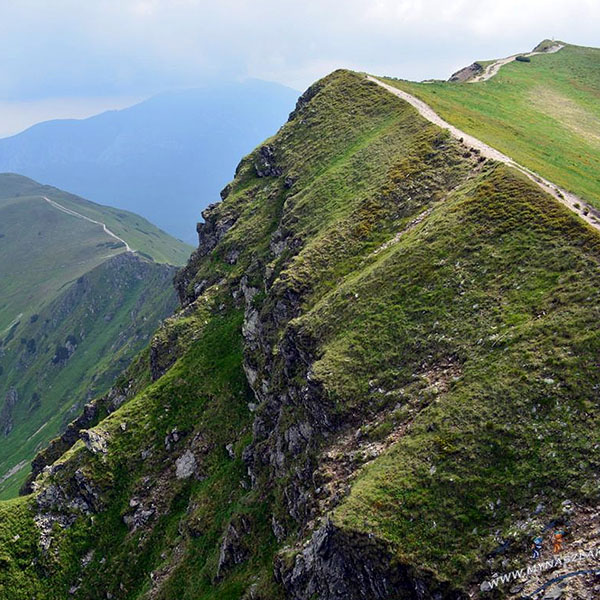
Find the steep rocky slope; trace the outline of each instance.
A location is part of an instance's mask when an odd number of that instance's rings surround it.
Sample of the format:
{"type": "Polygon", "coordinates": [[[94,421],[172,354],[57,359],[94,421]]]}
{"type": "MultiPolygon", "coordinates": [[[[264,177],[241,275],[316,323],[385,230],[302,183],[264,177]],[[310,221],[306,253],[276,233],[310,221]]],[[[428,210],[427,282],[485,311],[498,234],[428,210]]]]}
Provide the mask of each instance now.
{"type": "MultiPolygon", "coordinates": [[[[158,330],[150,347],[67,434],[37,459],[32,495],[0,505],[0,592],[13,598],[209,599],[449,599],[522,595],[530,588],[480,586],[494,574],[528,562],[531,539],[560,527],[567,543],[592,544],[597,526],[587,527],[598,504],[598,455],[593,433],[598,426],[598,312],[600,240],[598,234],[520,173],[480,157],[419,116],[412,107],[358,74],[339,70],[308,89],[281,130],[241,162],[220,203],[209,207],[199,228],[199,247],[175,281],[182,308],[158,330]]],[[[594,581],[579,579],[581,593],[592,593],[594,581]]]]}

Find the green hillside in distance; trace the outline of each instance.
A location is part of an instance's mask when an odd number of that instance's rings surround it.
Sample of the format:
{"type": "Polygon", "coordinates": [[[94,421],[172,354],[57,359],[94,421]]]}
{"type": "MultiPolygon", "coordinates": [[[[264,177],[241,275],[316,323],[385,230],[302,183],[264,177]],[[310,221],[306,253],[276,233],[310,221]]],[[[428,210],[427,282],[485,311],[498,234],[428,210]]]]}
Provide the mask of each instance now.
{"type": "Polygon", "coordinates": [[[77,415],[88,400],[106,391],[116,376],[149,341],[150,335],[160,321],[173,311],[175,295],[169,283],[179,265],[184,263],[191,249],[134,214],[98,205],[68,193],[15,174],[0,174],[0,498],[15,496],[28,472],[31,459],[77,415]]]}
{"type": "Polygon", "coordinates": [[[138,352],[148,345],[152,334],[161,321],[173,312],[176,302],[170,283],[177,269],[169,265],[158,264],[128,252],[110,258],[80,277],[30,320],[18,326],[12,339],[5,338],[0,349],[0,499],[15,496],[28,473],[32,457],[51,440],[62,432],[66,425],[82,412],[85,403],[105,392],[138,352]]]}
{"type": "MultiPolygon", "coordinates": [[[[417,83],[390,78],[384,80],[420,98],[435,110],[443,119],[482,140],[519,163],[573,193],[600,210],[600,67],[600,49],[567,44],[559,52],[531,56],[529,62],[514,61],[502,66],[497,74],[487,81],[470,83],[440,82],[417,83]]],[[[543,48],[544,42],[537,47],[543,48]]]]}
{"type": "Polygon", "coordinates": [[[26,321],[80,276],[97,266],[109,258],[125,251],[124,244],[106,233],[98,223],[102,223],[142,256],[153,261],[177,266],[183,264],[192,250],[189,246],[170,236],[135,214],[96,204],[49,186],[44,186],[27,178],[13,174],[0,174],[0,338],[8,334],[11,326],[22,320],[26,321]],[[64,211],[46,201],[45,196],[67,210],[77,212],[98,224],[64,211]]]}

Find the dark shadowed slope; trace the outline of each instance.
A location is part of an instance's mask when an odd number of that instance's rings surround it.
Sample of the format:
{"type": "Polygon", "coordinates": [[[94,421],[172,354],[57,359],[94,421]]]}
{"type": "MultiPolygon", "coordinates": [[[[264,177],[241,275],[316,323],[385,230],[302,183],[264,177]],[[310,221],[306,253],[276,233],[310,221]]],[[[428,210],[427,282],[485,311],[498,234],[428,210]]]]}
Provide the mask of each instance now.
{"type": "Polygon", "coordinates": [[[121,253],[81,276],[64,290],[56,299],[41,307],[38,313],[17,325],[13,336],[6,336],[0,346],[0,498],[15,496],[30,469],[30,461],[35,454],[63,430],[67,423],[81,412],[85,403],[105,391],[136,354],[149,343],[151,335],[162,319],[171,314],[175,306],[175,296],[169,284],[177,268],[167,265],[154,263],[131,253],[121,253]]]}

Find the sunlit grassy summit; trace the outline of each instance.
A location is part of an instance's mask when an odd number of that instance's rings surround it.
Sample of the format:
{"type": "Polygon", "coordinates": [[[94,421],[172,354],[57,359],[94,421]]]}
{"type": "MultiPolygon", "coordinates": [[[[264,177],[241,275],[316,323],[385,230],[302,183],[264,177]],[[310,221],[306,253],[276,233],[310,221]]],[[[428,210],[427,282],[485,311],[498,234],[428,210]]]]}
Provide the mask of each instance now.
{"type": "MultiPolygon", "coordinates": [[[[475,82],[447,82],[439,81],[419,83],[390,78],[386,81],[422,99],[447,121],[484,141],[547,179],[576,194],[600,210],[600,67],[600,49],[566,44],[557,52],[531,56],[528,62],[515,60],[501,67],[498,73],[487,81],[475,82]]],[[[545,50],[554,43],[546,39],[535,50],[545,50]]]]}

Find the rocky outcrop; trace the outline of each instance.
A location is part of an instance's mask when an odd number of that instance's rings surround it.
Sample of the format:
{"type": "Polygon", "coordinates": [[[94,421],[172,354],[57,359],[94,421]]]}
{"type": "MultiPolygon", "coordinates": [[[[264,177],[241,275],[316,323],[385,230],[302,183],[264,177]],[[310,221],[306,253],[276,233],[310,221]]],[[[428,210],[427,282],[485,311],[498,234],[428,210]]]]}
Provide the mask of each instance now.
{"type": "Polygon", "coordinates": [[[38,475],[47,467],[51,465],[80,439],[80,432],[96,425],[101,413],[110,414],[120,407],[131,394],[132,390],[122,389],[116,386],[104,396],[87,404],[78,418],[69,424],[61,435],[50,442],[48,446],[37,454],[32,462],[32,472],[20,490],[22,496],[33,492],[33,483],[38,475]]]}
{"type": "MultiPolygon", "coordinates": [[[[329,410],[321,385],[310,378],[311,367],[316,358],[317,341],[290,323],[300,314],[304,290],[295,289],[290,283],[280,278],[275,289],[266,269],[262,274],[263,284],[269,295],[269,301],[260,309],[255,306],[254,300],[260,289],[249,285],[246,275],[240,282],[240,295],[245,299],[245,317],[242,329],[245,343],[244,368],[256,399],[256,414],[253,425],[253,441],[242,453],[251,480],[255,486],[264,472],[271,481],[286,480],[282,493],[282,504],[277,515],[273,515],[274,531],[279,539],[289,534],[290,518],[301,528],[315,516],[315,499],[313,475],[319,448],[324,438],[339,426],[329,410]]],[[[280,226],[274,236],[278,244],[285,244],[289,241],[280,226]]],[[[291,243],[294,254],[301,249],[301,243],[291,243]]],[[[277,256],[276,247],[270,250],[277,256]]],[[[286,260],[292,260],[292,254],[286,260]]]]}
{"type": "Polygon", "coordinates": [[[246,560],[250,554],[248,546],[248,541],[247,537],[250,532],[250,522],[247,517],[241,516],[228,524],[225,534],[224,534],[220,549],[216,577],[217,580],[221,579],[227,571],[236,565],[240,564],[246,560]]]}
{"type": "Polygon", "coordinates": [[[185,267],[178,271],[173,280],[182,307],[188,307],[209,285],[209,281],[199,282],[194,282],[200,260],[212,251],[227,232],[235,225],[238,215],[234,212],[223,214],[218,210],[219,204],[211,204],[201,213],[205,221],[197,224],[197,229],[199,244],[185,267]]]}
{"type": "Polygon", "coordinates": [[[294,109],[289,116],[288,121],[292,121],[301,115],[309,104],[312,99],[320,92],[323,86],[323,81],[317,81],[306,90],[299,98],[294,109]]]}
{"type": "Polygon", "coordinates": [[[175,461],[176,473],[177,479],[187,479],[196,473],[197,469],[197,463],[194,454],[188,449],[175,461]]]}
{"type": "Polygon", "coordinates": [[[134,511],[123,516],[123,521],[132,532],[139,528],[144,526],[150,522],[156,515],[156,508],[154,504],[146,505],[136,498],[132,498],[129,503],[129,505],[134,511]]]}
{"type": "Polygon", "coordinates": [[[283,171],[281,167],[277,166],[275,152],[273,147],[269,145],[266,145],[261,147],[258,151],[255,159],[254,166],[257,176],[261,178],[266,177],[278,177],[282,175],[283,171]]]}
{"type": "Polygon", "coordinates": [[[451,76],[448,81],[453,82],[463,82],[467,81],[471,79],[482,72],[483,68],[481,64],[475,62],[470,65],[461,69],[453,74],[451,76]]]}
{"type": "Polygon", "coordinates": [[[324,600],[465,600],[469,596],[454,590],[449,584],[437,582],[429,573],[419,573],[416,569],[398,562],[384,543],[367,535],[355,533],[338,528],[328,520],[324,525],[315,531],[309,543],[292,558],[281,553],[275,564],[275,578],[284,586],[288,600],[305,600],[309,598],[324,600]]]}
{"type": "Polygon", "coordinates": [[[86,447],[92,454],[106,454],[108,450],[108,439],[107,435],[99,431],[93,430],[85,430],[80,433],[80,436],[86,447]]]}
{"type": "MultiPolygon", "coordinates": [[[[78,469],[62,484],[52,483],[42,488],[35,498],[34,510],[35,514],[33,518],[40,534],[40,547],[45,555],[54,547],[55,540],[59,538],[63,531],[71,527],[80,515],[91,515],[100,511],[105,507],[101,497],[101,491],[95,483],[86,475],[82,469],[78,469]]],[[[57,472],[62,469],[56,467],[53,471],[57,472]]]]}

